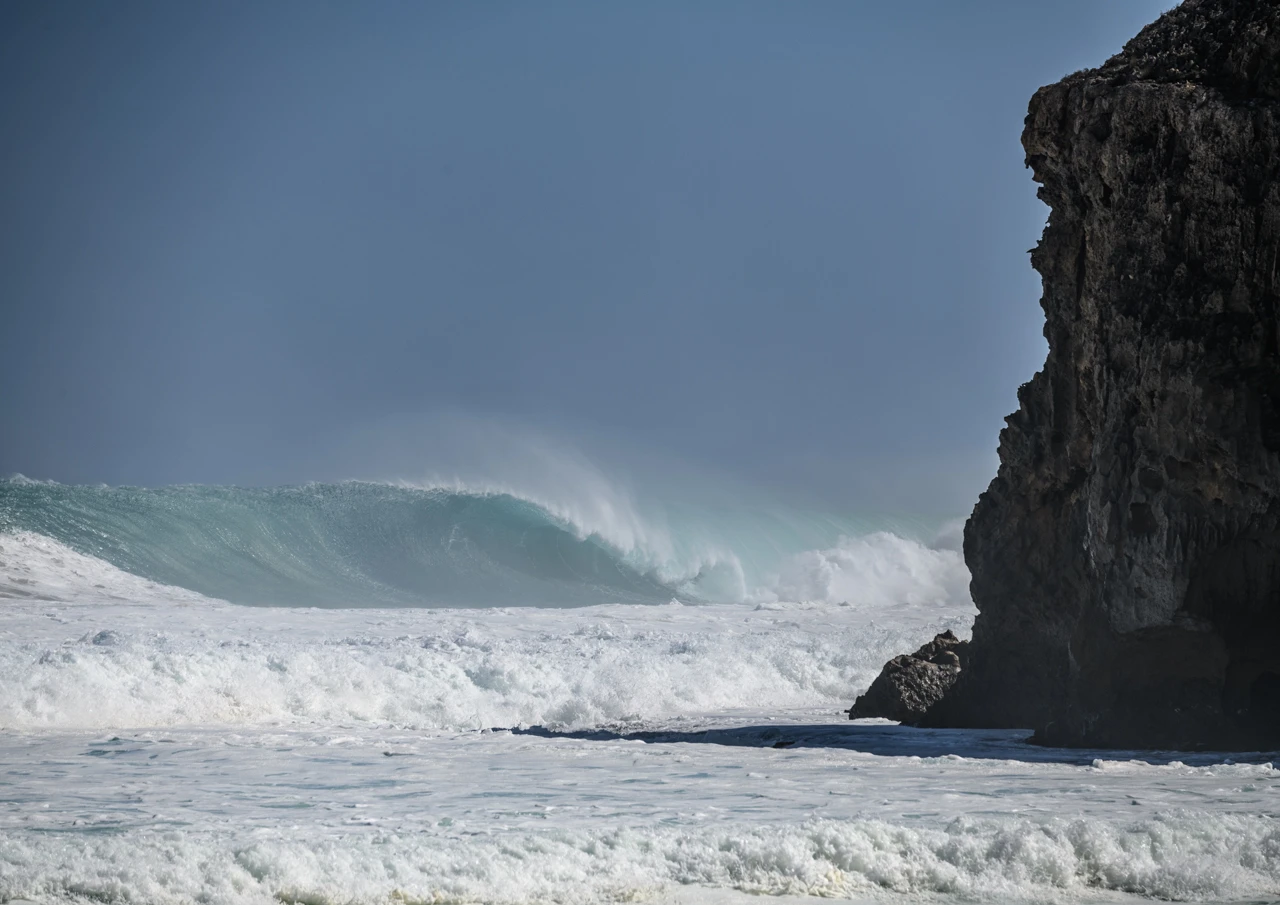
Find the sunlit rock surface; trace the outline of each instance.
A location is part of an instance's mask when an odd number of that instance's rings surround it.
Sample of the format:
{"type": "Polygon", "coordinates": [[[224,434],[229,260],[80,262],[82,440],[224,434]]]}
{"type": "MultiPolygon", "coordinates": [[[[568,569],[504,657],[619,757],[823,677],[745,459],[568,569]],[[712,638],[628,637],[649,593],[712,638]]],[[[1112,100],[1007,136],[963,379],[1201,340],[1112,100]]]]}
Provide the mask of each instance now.
{"type": "Polygon", "coordinates": [[[955,683],[960,674],[969,643],[960,639],[949,630],[938,635],[912,654],[898,655],[888,662],[865,694],[859,696],[849,711],[849,719],[870,718],[884,718],[908,724],[916,724],[931,707],[936,704],[955,683]]]}

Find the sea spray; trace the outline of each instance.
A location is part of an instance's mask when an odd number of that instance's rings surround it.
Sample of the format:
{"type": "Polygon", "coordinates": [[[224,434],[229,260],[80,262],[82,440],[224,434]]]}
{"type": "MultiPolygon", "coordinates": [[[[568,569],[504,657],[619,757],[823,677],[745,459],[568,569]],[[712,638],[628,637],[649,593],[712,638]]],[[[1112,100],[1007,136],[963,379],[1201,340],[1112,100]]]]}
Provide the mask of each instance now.
{"type": "Polygon", "coordinates": [[[134,726],[387,724],[436,731],[539,724],[573,728],[744,708],[847,707],[852,690],[866,687],[887,657],[944,627],[967,631],[971,612],[924,604],[879,611],[832,604],[609,605],[583,608],[451,610],[412,608],[317,611],[298,608],[243,608],[211,600],[136,604],[89,596],[76,605],[16,600],[7,602],[0,652],[0,728],[108,729],[134,726]]]}
{"type": "MultiPolygon", "coordinates": [[[[172,586],[238,603],[303,606],[576,606],[608,603],[723,602],[813,600],[880,606],[899,599],[965,602],[967,581],[960,555],[946,543],[933,543],[945,520],[867,515],[840,517],[762,504],[734,509],[650,500],[644,513],[625,495],[599,480],[556,498],[496,483],[409,486],[354,482],[270,488],[182,486],[151,489],[71,486],[27,481],[0,481],[0,528],[19,570],[33,566],[17,548],[37,535],[152,583],[172,586]]],[[[58,581],[9,575],[7,594],[64,597],[58,581]]]]}

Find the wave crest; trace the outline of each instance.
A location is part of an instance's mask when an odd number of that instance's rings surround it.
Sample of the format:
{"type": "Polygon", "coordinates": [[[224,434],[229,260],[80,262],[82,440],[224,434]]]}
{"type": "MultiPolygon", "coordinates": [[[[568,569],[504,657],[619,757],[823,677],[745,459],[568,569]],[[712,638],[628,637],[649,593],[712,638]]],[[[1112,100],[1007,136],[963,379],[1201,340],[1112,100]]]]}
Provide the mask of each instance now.
{"type": "Polygon", "coordinates": [[[561,495],[521,494],[514,486],[440,481],[414,486],[353,482],[264,489],[185,485],[155,489],[71,486],[27,481],[0,481],[0,531],[12,569],[0,564],[0,593],[9,596],[147,596],[157,584],[241,604],[325,606],[573,606],[606,603],[721,602],[811,600],[881,607],[898,603],[966,606],[966,574],[959,552],[918,538],[935,534],[937,526],[904,519],[840,519],[791,511],[713,511],[678,505],[642,516],[628,497],[597,478],[561,495]],[[66,553],[49,553],[55,543],[66,553]]]}

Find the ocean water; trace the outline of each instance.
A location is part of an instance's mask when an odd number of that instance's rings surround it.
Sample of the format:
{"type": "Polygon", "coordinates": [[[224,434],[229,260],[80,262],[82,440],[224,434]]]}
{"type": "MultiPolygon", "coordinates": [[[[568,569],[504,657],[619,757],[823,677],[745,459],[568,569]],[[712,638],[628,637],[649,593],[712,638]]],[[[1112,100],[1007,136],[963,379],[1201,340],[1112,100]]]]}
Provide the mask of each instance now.
{"type": "Polygon", "coordinates": [[[837,516],[773,509],[642,511],[617,492],[553,499],[507,487],[318,485],[270,490],[82,488],[17,480],[0,483],[0,900],[148,903],[733,902],[760,895],[886,902],[1265,901],[1280,898],[1280,777],[1269,754],[1065,751],[1027,745],[1024,731],[922,731],[842,714],[888,659],[948,628],[966,635],[974,616],[953,522],[940,517],[837,516]]]}

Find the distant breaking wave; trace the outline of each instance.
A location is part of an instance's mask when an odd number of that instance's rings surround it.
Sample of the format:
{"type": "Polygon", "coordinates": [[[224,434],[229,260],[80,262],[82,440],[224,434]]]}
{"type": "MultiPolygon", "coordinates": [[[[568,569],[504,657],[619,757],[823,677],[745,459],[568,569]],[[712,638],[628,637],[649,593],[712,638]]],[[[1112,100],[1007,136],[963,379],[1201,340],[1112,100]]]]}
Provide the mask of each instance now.
{"type": "Polygon", "coordinates": [[[592,488],[580,500],[548,500],[500,486],[439,485],[423,487],[355,482],[260,488],[192,485],[156,488],[74,486],[18,479],[0,482],[0,596],[69,598],[91,595],[138,598],[149,582],[243,604],[305,606],[573,606],[612,603],[824,601],[867,605],[967,601],[967,574],[957,550],[929,542],[944,527],[942,519],[842,519],[797,512],[715,512],[677,506],[656,518],[640,517],[625,497],[592,488]],[[71,567],[71,557],[93,558],[71,567]]]}

